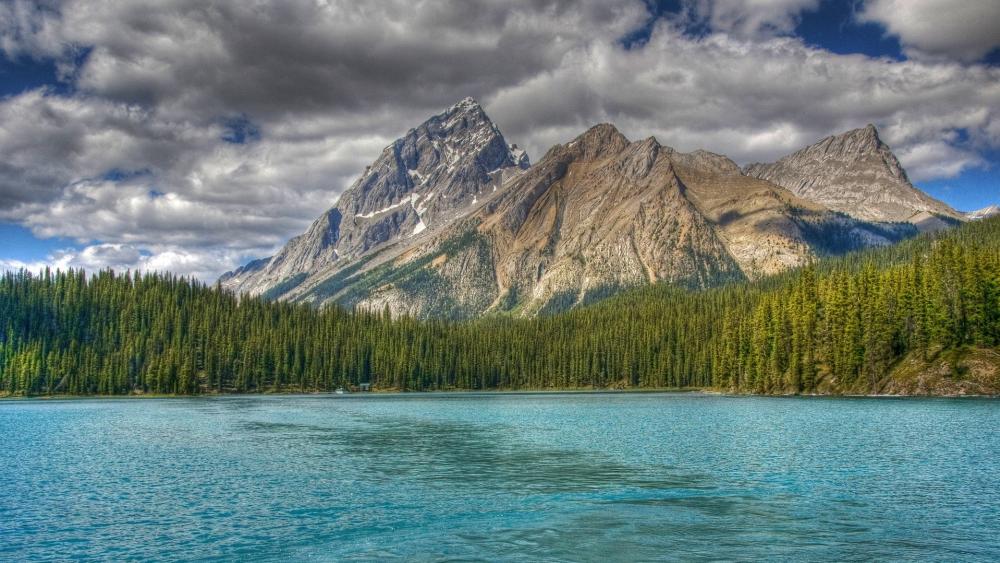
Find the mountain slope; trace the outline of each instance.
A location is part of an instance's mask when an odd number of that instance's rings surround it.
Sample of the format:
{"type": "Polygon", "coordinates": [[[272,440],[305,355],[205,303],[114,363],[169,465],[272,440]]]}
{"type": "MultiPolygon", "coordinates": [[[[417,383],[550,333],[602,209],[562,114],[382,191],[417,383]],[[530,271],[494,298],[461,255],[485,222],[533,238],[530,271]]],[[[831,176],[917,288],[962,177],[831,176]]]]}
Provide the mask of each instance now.
{"type": "Polygon", "coordinates": [[[711,222],[746,276],[753,279],[805,264],[817,256],[840,253],[864,247],[888,244],[914,234],[914,229],[901,225],[878,225],[856,220],[841,214],[831,212],[821,205],[799,198],[785,189],[763,180],[745,176],[734,162],[723,156],[704,151],[685,154],[668,149],[679,177],[687,187],[690,199],[711,222]]]}
{"type": "Polygon", "coordinates": [[[870,225],[811,204],[770,183],[744,176],[728,158],[701,151],[685,154],[659,144],[654,138],[631,143],[611,125],[602,123],[565,145],[556,145],[532,168],[513,179],[464,219],[442,230],[426,242],[392,247],[351,271],[343,271],[315,284],[303,283],[288,297],[318,302],[335,301],[350,306],[427,316],[468,317],[490,312],[512,312],[525,315],[562,310],[590,302],[625,288],[660,282],[699,289],[742,277],[755,278],[806,263],[815,257],[894,241],[915,233],[912,228],[870,225]]]}
{"type": "Polygon", "coordinates": [[[319,217],[303,235],[294,238],[265,265],[245,267],[224,276],[220,281],[225,288],[253,295],[263,294],[280,285],[286,290],[299,281],[320,271],[334,269],[343,262],[358,259],[389,244],[418,236],[424,231],[448,222],[464,212],[480,198],[494,190],[505,178],[529,166],[527,155],[515,146],[508,147],[503,136],[474,99],[466,98],[441,114],[434,116],[384,149],[380,156],[340,198],[336,206],[319,217]]]}
{"type": "Polygon", "coordinates": [[[957,222],[962,216],[947,205],[929,196],[912,185],[898,160],[886,144],[882,142],[875,127],[870,125],[827,138],[769,164],[753,163],[744,169],[746,175],[765,180],[786,188],[800,197],[865,221],[896,222],[910,222],[926,230],[957,222]]]}
{"type": "Polygon", "coordinates": [[[735,283],[722,290],[686,292],[661,284],[626,293],[599,304],[544,318],[491,320],[466,323],[422,322],[340,310],[279,305],[258,299],[240,299],[185,278],[167,275],[74,271],[4,273],[0,284],[0,395],[267,392],[301,392],[371,384],[374,388],[404,390],[712,387],[719,390],[756,393],[881,394],[999,394],[1000,386],[1000,216],[906,241],[897,247],[826,260],[763,283],[735,283]]]}
{"type": "Polygon", "coordinates": [[[964,214],[967,220],[982,220],[1000,214],[1000,206],[994,204],[974,211],[968,212],[964,214]]]}
{"type": "Polygon", "coordinates": [[[957,213],[911,186],[902,168],[871,126],[822,141],[772,165],[753,165],[744,172],[729,158],[705,151],[681,153],[650,138],[632,143],[610,124],[597,125],[567,144],[555,146],[532,168],[523,152],[508,144],[474,99],[467,99],[431,119],[388,147],[331,209],[269,260],[253,262],[220,278],[221,285],[236,292],[319,305],[330,303],[421,317],[467,318],[492,313],[531,315],[568,309],[606,297],[623,289],[659,282],[701,289],[740,278],[755,279],[809,263],[816,258],[896,242],[926,228],[958,222],[957,213]]]}
{"type": "Polygon", "coordinates": [[[724,280],[742,277],[738,266],[708,222],[688,198],[666,151],[653,138],[631,143],[611,125],[594,127],[570,143],[553,148],[538,166],[516,180],[504,194],[487,204],[475,217],[481,221],[479,232],[490,238],[495,248],[496,278],[501,300],[516,301],[528,312],[587,302],[589,294],[661,281],[692,287],[704,287],[724,280]]]}

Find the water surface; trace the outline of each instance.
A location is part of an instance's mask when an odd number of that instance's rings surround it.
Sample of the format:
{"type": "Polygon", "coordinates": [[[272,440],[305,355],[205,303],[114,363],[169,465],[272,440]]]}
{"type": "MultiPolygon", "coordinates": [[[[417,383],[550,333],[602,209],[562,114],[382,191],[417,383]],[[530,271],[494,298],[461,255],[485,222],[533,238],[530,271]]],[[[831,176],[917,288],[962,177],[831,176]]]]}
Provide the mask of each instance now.
{"type": "Polygon", "coordinates": [[[2,492],[0,496],[0,560],[89,559],[240,559],[333,561],[348,559],[624,560],[775,559],[842,560],[999,560],[1000,551],[1000,402],[984,399],[849,399],[730,397],[694,394],[458,394],[440,395],[268,396],[133,400],[0,401],[2,492]]]}

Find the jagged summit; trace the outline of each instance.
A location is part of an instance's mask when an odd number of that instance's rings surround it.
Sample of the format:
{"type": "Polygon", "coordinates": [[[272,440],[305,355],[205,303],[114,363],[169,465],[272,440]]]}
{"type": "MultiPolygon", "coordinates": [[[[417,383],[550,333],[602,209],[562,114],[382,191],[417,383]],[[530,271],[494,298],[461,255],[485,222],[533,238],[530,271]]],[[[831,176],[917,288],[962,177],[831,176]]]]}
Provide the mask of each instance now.
{"type": "Polygon", "coordinates": [[[530,162],[527,154],[524,149],[519,148],[517,144],[510,144],[510,155],[512,160],[516,166],[523,170],[530,167],[530,162]]]}
{"type": "Polygon", "coordinates": [[[948,206],[915,188],[891,149],[881,140],[875,126],[870,124],[865,127],[825,138],[810,146],[783,157],[776,162],[766,164],[756,163],[743,168],[746,175],[766,180],[786,188],[799,196],[860,219],[871,221],[922,222],[926,214],[957,220],[961,216],[948,206]]]}
{"type": "Polygon", "coordinates": [[[1000,206],[993,204],[986,207],[973,211],[968,212],[964,214],[967,220],[979,220],[991,217],[1000,214],[1000,206]]]}
{"type": "Polygon", "coordinates": [[[630,142],[613,124],[607,123],[601,123],[593,126],[565,146],[585,151],[591,151],[603,153],[613,153],[619,151],[624,146],[630,142]]]}
{"type": "Polygon", "coordinates": [[[469,110],[477,108],[481,110],[481,106],[476,99],[470,96],[467,96],[449,108],[448,112],[459,110],[469,110]]]}
{"type": "MultiPolygon", "coordinates": [[[[827,137],[813,145],[801,150],[794,154],[806,153],[819,154],[849,158],[863,159],[873,153],[886,152],[891,153],[887,145],[883,143],[876,128],[873,124],[869,124],[864,127],[848,131],[840,134],[827,137]]],[[[891,167],[894,175],[905,178],[905,172],[894,156],[886,164],[891,167]]]]}
{"type": "Polygon", "coordinates": [[[223,283],[232,289],[253,294],[262,293],[290,279],[336,268],[341,261],[358,259],[393,243],[420,235],[443,225],[464,214],[481,199],[491,195],[505,179],[529,166],[529,160],[524,151],[508,144],[497,127],[474,98],[466,98],[429,119],[383,149],[382,153],[340,197],[335,207],[321,216],[306,233],[292,240],[263,267],[241,271],[239,275],[224,276],[223,283]]]}
{"type": "Polygon", "coordinates": [[[683,154],[661,144],[653,137],[631,142],[611,124],[598,124],[567,143],[553,147],[532,168],[512,179],[506,187],[462,221],[453,222],[432,242],[408,246],[357,277],[358,281],[326,297],[349,306],[422,316],[468,317],[488,313],[531,315],[579,306],[629,287],[662,282],[698,289],[741,277],[755,278],[808,262],[822,249],[817,232],[833,231],[843,250],[888,242],[879,231],[799,199],[778,186],[742,175],[730,159],[704,151],[683,154]]]}
{"type": "Polygon", "coordinates": [[[475,99],[466,98],[414,128],[388,146],[329,210],[271,259],[253,262],[219,279],[223,286],[244,293],[317,304],[329,303],[416,316],[470,317],[490,312],[524,315],[567,309],[642,284],[661,282],[699,288],[742,277],[753,279],[804,264],[818,256],[893,242],[925,228],[941,227],[958,214],[912,186],[900,164],[872,125],[823,139],[772,164],[755,164],[743,169],[726,156],[702,150],[682,154],[651,136],[632,142],[610,122],[594,125],[567,143],[555,145],[532,167],[522,148],[509,144],[475,99]]]}

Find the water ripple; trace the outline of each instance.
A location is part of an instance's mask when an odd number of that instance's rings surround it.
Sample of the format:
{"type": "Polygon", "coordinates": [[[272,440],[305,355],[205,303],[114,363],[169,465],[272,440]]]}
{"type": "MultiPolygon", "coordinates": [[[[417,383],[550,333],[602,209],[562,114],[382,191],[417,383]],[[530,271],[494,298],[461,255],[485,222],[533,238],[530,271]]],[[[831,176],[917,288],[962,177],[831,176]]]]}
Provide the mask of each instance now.
{"type": "Polygon", "coordinates": [[[490,395],[433,397],[228,397],[185,400],[0,402],[0,467],[4,468],[5,495],[0,495],[0,560],[392,560],[616,561],[621,560],[995,560],[1000,558],[1000,449],[998,401],[895,401],[708,397],[696,395],[490,395]]]}

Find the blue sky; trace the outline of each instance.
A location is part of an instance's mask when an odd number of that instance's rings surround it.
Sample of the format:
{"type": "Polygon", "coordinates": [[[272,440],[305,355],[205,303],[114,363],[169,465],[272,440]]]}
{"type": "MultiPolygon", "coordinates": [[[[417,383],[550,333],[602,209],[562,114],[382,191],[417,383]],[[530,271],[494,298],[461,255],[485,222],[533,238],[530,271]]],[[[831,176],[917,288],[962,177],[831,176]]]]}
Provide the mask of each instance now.
{"type": "Polygon", "coordinates": [[[476,96],[507,137],[538,159],[551,144],[568,140],[593,123],[610,120],[633,139],[651,135],[681,150],[704,148],[730,156],[740,163],[773,159],[829,135],[874,122],[920,188],[963,211],[1000,202],[1000,40],[998,3],[949,3],[944,0],[751,0],[583,1],[573,5],[476,1],[420,5],[391,0],[369,9],[291,1],[251,8],[236,0],[223,0],[208,8],[167,0],[153,7],[134,0],[100,5],[79,0],[32,2],[14,0],[0,5],[0,244],[0,267],[40,265],[166,269],[208,280],[246,260],[268,255],[326,209],[387,143],[427,117],[467,95],[476,96]]]}
{"type": "Polygon", "coordinates": [[[0,238],[4,243],[4,259],[28,262],[41,260],[52,253],[62,249],[74,246],[74,241],[58,237],[40,239],[34,236],[29,229],[10,222],[0,222],[0,238]]]}

